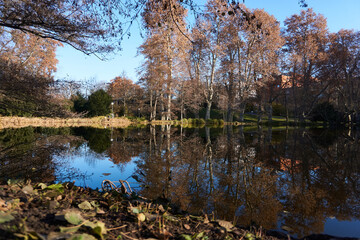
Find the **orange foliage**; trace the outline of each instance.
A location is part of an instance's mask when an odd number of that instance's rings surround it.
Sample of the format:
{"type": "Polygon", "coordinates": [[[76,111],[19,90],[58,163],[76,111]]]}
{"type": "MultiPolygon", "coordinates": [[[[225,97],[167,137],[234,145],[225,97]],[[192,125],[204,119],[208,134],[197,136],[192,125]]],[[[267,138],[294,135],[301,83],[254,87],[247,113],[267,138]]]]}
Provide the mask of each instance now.
{"type": "Polygon", "coordinates": [[[22,67],[29,73],[35,76],[51,77],[56,70],[56,65],[58,61],[56,58],[56,48],[63,45],[59,42],[54,40],[41,38],[34,35],[29,34],[16,30],[8,31],[4,29],[0,29],[0,59],[5,62],[9,64],[14,64],[22,67]]]}

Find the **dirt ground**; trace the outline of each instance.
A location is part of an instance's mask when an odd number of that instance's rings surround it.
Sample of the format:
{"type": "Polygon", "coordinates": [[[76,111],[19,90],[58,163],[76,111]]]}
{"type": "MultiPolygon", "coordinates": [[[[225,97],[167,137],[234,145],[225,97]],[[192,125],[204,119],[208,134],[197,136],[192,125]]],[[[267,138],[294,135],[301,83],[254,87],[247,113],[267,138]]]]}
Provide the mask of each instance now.
{"type": "MultiPolygon", "coordinates": [[[[9,182],[0,186],[0,239],[44,239],[48,240],[63,239],[150,239],[183,239],[187,240],[226,239],[245,239],[249,240],[262,239],[290,239],[290,237],[274,231],[266,231],[260,228],[245,229],[238,226],[233,226],[230,222],[213,219],[209,215],[194,216],[180,210],[163,199],[150,201],[134,194],[128,194],[120,189],[108,191],[98,191],[77,187],[72,183],[56,184],[9,182]]],[[[340,239],[325,235],[313,235],[305,239],[340,239]]]]}

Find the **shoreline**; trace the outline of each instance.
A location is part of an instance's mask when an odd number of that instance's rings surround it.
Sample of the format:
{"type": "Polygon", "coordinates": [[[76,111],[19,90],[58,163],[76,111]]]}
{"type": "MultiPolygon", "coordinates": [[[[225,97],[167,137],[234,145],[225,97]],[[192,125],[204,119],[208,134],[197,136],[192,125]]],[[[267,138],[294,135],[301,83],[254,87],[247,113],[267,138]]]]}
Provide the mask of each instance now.
{"type": "MultiPolygon", "coordinates": [[[[151,125],[155,126],[160,125],[182,125],[184,126],[191,125],[184,121],[178,120],[173,120],[167,121],[163,120],[143,121],[133,121],[125,117],[121,117],[111,118],[100,116],[102,117],[86,118],[60,118],[38,117],[0,117],[0,129],[10,128],[35,127],[52,127],[56,128],[63,127],[84,127],[105,128],[109,127],[124,128],[135,125],[151,125]]],[[[223,124],[219,124],[215,126],[233,126],[250,125],[254,125],[253,123],[233,122],[224,122],[223,124]]],[[[207,126],[207,124],[198,124],[199,127],[207,126]]]]}
{"type": "Polygon", "coordinates": [[[63,127],[92,127],[99,128],[114,127],[125,128],[130,126],[137,123],[135,123],[128,119],[123,117],[119,118],[93,117],[95,118],[54,118],[42,117],[44,118],[36,117],[0,117],[0,129],[11,128],[34,127],[52,127],[56,128],[63,127]]]}
{"type": "MultiPolygon", "coordinates": [[[[111,118],[102,116],[90,118],[61,118],[39,117],[16,117],[0,116],[0,129],[12,128],[35,127],[50,127],[54,128],[67,127],[83,127],[106,128],[110,127],[119,128],[126,128],[131,126],[144,125],[150,125],[154,126],[163,125],[170,125],[188,127],[190,126],[195,127],[213,127],[236,126],[255,126],[259,125],[255,121],[236,122],[224,122],[223,120],[213,119],[206,121],[202,119],[165,120],[155,120],[151,121],[143,120],[132,120],[126,117],[119,117],[111,118]]],[[[271,125],[266,122],[262,122],[261,126],[271,126],[275,127],[280,126],[295,126],[297,125],[291,122],[287,124],[282,121],[273,121],[271,125]]],[[[323,127],[323,125],[318,123],[309,123],[303,126],[310,126],[323,127]]]]}

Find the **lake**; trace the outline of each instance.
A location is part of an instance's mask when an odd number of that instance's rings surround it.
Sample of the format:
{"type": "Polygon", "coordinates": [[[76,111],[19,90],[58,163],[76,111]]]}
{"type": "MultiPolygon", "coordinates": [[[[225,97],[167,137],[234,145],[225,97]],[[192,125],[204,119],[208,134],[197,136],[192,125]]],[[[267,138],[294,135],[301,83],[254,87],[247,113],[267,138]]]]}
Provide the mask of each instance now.
{"type": "Polygon", "coordinates": [[[360,237],[360,132],[346,130],[274,128],[240,127],[210,128],[184,128],[172,126],[148,126],[143,128],[116,129],[76,128],[25,128],[0,130],[0,179],[3,183],[8,179],[30,179],[35,182],[52,182],[75,181],[76,185],[100,189],[102,181],[106,179],[112,181],[127,180],[135,191],[147,198],[166,198],[192,214],[206,213],[221,219],[233,221],[242,226],[256,225],[268,229],[276,229],[300,238],[313,233],[322,233],[344,237],[360,237]]]}

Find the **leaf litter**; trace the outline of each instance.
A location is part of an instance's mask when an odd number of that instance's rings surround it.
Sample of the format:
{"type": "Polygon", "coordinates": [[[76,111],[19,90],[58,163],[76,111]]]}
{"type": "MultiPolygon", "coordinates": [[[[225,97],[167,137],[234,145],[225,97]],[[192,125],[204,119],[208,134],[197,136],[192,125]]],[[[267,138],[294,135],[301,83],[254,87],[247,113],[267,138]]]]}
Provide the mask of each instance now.
{"type": "Polygon", "coordinates": [[[264,230],[260,231],[248,230],[234,225],[230,222],[222,220],[209,221],[207,215],[199,216],[194,216],[179,210],[170,204],[164,204],[154,200],[148,200],[134,193],[126,181],[121,181],[119,188],[106,179],[108,191],[101,191],[74,186],[74,183],[52,184],[48,185],[44,183],[32,184],[28,182],[8,181],[8,185],[0,185],[0,235],[0,239],[65,240],[121,239],[195,239],[199,240],[214,239],[288,239],[288,236],[279,234],[275,237],[267,234],[264,230]]]}

